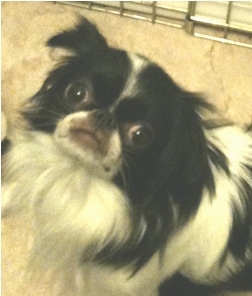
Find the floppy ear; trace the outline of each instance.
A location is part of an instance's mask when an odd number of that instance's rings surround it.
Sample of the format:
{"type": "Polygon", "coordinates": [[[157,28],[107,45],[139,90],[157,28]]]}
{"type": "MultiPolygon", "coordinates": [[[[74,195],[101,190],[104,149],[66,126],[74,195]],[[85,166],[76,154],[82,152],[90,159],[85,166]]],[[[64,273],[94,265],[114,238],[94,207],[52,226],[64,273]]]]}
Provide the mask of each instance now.
{"type": "Polygon", "coordinates": [[[171,120],[171,127],[168,142],[159,159],[159,184],[158,195],[169,196],[185,216],[181,218],[186,218],[196,210],[198,205],[201,200],[202,191],[205,186],[211,191],[214,190],[214,185],[213,178],[208,160],[208,148],[203,129],[203,124],[202,120],[197,112],[197,108],[208,108],[207,104],[203,103],[192,94],[182,92],[175,105],[171,120]]]}
{"type": "Polygon", "coordinates": [[[77,55],[90,53],[95,52],[98,50],[103,49],[103,50],[108,47],[105,39],[99,32],[95,26],[86,19],[84,17],[80,17],[76,27],[72,29],[63,32],[59,34],[54,36],[47,41],[47,46],[53,48],[59,48],[64,49],[77,55]]]}

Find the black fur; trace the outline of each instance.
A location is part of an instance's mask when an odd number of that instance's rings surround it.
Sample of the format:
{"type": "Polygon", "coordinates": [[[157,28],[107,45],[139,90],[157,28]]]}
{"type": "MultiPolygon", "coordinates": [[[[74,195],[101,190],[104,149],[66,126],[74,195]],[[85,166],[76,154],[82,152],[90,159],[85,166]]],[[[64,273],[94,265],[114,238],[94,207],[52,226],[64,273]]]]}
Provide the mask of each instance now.
{"type": "Polygon", "coordinates": [[[6,138],[5,137],[1,143],[1,156],[2,156],[7,152],[11,145],[11,141],[8,139],[6,138]]]}
{"type": "Polygon", "coordinates": [[[233,276],[228,283],[224,283],[224,282],[211,286],[200,284],[194,283],[188,279],[180,275],[176,275],[172,278],[165,282],[161,285],[159,290],[160,296],[193,296],[211,296],[220,295],[220,292],[225,293],[232,291],[237,292],[241,291],[246,292],[252,291],[252,284],[251,280],[252,270],[252,265],[250,264],[238,275],[233,276]]]}

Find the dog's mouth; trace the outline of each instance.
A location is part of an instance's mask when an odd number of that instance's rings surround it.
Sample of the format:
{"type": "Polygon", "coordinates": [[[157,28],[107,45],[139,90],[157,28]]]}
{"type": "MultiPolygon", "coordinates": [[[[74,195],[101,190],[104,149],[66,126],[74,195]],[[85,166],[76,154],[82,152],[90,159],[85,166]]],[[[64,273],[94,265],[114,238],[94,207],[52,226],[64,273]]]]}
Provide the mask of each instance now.
{"type": "Polygon", "coordinates": [[[102,155],[106,155],[109,148],[109,142],[112,135],[112,131],[103,128],[99,128],[97,124],[92,120],[85,119],[87,120],[77,120],[73,122],[69,130],[70,134],[71,141],[75,143],[82,149],[89,150],[93,153],[102,155]]]}
{"type": "Polygon", "coordinates": [[[71,134],[72,140],[82,147],[88,148],[94,151],[100,151],[103,145],[101,137],[100,132],[92,130],[92,129],[77,127],[79,128],[75,128],[71,129],[71,134]]]}

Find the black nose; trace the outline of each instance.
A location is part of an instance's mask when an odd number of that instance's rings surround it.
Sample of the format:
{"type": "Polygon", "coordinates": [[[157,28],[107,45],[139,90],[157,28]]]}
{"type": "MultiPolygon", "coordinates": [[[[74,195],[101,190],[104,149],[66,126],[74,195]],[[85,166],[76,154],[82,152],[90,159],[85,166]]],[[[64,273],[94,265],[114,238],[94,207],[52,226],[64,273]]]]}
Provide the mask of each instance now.
{"type": "Polygon", "coordinates": [[[101,110],[96,110],[93,115],[97,125],[99,128],[112,130],[116,129],[116,121],[114,115],[110,112],[107,110],[103,109],[101,110]]]}

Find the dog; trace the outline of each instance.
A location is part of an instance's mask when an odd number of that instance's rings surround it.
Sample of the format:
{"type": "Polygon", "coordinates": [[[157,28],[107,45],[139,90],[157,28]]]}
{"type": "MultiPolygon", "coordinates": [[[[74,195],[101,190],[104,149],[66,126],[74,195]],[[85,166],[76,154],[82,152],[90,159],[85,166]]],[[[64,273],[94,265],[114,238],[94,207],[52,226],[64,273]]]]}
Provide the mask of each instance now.
{"type": "Polygon", "coordinates": [[[49,74],[41,88],[24,106],[22,114],[28,125],[18,140],[11,143],[3,157],[3,215],[22,211],[29,212],[33,218],[35,236],[29,263],[32,273],[50,277],[52,289],[61,295],[146,296],[166,295],[177,296],[204,296],[230,290],[252,291],[252,129],[223,120],[209,119],[208,115],[217,111],[202,98],[179,87],[163,69],[143,56],[110,47],[95,25],[81,17],[75,27],[53,36],[46,44],[53,50],[62,49],[61,61],[49,74]]]}

